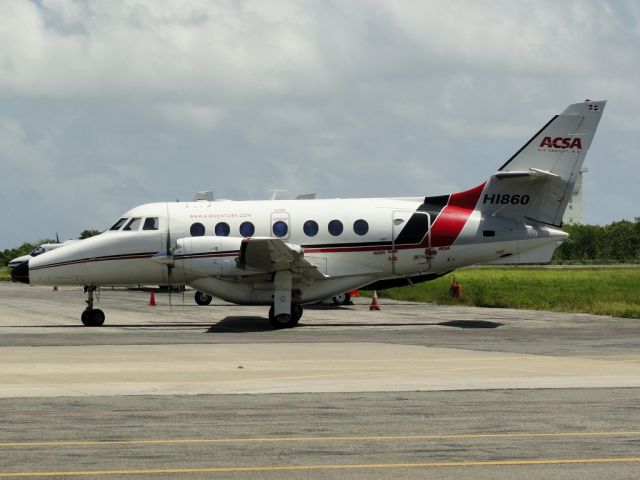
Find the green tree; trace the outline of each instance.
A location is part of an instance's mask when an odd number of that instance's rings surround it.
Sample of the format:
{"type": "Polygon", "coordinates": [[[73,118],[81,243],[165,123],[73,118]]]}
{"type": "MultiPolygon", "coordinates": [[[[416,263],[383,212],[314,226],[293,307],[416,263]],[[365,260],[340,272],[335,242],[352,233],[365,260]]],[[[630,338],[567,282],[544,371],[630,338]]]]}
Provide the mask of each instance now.
{"type": "Polygon", "coordinates": [[[613,259],[619,261],[632,260],[636,255],[638,248],[638,239],[635,234],[634,223],[625,220],[617,222],[614,222],[604,227],[604,236],[606,240],[605,248],[603,253],[605,258],[613,259]]]}
{"type": "Polygon", "coordinates": [[[11,249],[6,249],[0,252],[0,264],[5,266],[13,259],[20,256],[25,255],[29,253],[37,246],[44,243],[55,243],[55,241],[50,239],[45,239],[39,241],[35,243],[28,243],[26,242],[19,246],[11,249]]]}
{"type": "Polygon", "coordinates": [[[640,261],[640,216],[632,222],[625,220],[617,221],[605,226],[589,225],[568,225],[563,228],[571,236],[556,251],[553,259],[555,263],[570,262],[605,261],[616,261],[621,262],[640,261]]]}
{"type": "Polygon", "coordinates": [[[82,231],[79,238],[81,239],[85,239],[93,236],[98,235],[103,232],[101,232],[97,230],[90,229],[82,231]]]}

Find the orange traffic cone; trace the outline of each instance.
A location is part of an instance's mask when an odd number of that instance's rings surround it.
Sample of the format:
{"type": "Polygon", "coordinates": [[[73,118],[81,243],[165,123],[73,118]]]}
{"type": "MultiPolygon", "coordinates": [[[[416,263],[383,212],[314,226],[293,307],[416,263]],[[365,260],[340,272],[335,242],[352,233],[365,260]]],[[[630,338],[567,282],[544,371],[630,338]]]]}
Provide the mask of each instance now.
{"type": "Polygon", "coordinates": [[[381,309],[378,299],[377,295],[377,291],[374,290],[374,292],[371,305],[370,306],[370,311],[380,311],[381,309]]]}
{"type": "Polygon", "coordinates": [[[155,296],[154,291],[154,289],[151,289],[149,304],[149,306],[156,306],[155,296]]]}

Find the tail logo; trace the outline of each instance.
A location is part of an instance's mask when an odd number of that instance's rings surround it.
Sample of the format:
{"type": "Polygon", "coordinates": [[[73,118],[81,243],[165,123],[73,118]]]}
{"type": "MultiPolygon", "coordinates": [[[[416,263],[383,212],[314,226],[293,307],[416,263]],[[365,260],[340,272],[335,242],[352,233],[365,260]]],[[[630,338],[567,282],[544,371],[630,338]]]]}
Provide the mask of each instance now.
{"type": "Polygon", "coordinates": [[[539,146],[540,149],[547,148],[563,150],[569,149],[573,149],[582,150],[581,139],[577,137],[576,138],[564,137],[557,137],[553,138],[546,136],[542,141],[539,146]]]}

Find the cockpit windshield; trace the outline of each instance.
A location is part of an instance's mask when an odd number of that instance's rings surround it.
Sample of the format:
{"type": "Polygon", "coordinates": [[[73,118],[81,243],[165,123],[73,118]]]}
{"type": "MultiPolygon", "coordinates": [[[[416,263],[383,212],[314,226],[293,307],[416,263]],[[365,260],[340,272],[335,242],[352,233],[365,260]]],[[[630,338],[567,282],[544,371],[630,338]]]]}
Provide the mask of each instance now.
{"type": "Polygon", "coordinates": [[[126,218],[121,218],[108,230],[119,230],[128,219],[126,218]]]}
{"type": "Polygon", "coordinates": [[[123,230],[126,231],[137,231],[139,227],[141,222],[141,218],[139,217],[133,217],[127,224],[124,228],[123,230]]]}
{"type": "Polygon", "coordinates": [[[147,231],[155,231],[159,230],[159,217],[132,217],[134,218],[122,217],[108,230],[113,231],[138,231],[142,224],[142,230],[147,231]]]}
{"type": "Polygon", "coordinates": [[[45,252],[45,250],[42,246],[38,246],[31,251],[29,255],[33,257],[35,257],[45,252]]]}

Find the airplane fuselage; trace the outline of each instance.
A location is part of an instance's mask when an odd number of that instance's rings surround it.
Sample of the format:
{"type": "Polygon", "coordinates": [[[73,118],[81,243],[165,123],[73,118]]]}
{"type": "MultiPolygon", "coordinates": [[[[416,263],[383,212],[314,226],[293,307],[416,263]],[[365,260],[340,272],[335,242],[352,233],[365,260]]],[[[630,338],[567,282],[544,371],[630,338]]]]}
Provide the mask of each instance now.
{"type": "Polygon", "coordinates": [[[385,279],[433,274],[440,275],[460,267],[480,262],[491,262],[557,243],[567,236],[561,230],[545,227],[537,227],[498,217],[485,217],[473,208],[482,191],[482,185],[465,193],[464,201],[428,205],[424,198],[387,199],[383,198],[273,201],[238,201],[155,203],[139,206],[126,213],[121,227],[50,253],[42,263],[35,261],[30,266],[31,284],[156,285],[184,283],[221,298],[242,304],[271,304],[273,294],[271,274],[258,270],[249,271],[236,266],[242,240],[247,237],[277,237],[288,244],[301,247],[305,259],[327,278],[322,281],[302,280],[294,286],[299,303],[307,303],[385,279]],[[173,250],[171,276],[161,254],[173,250]],[[143,230],[144,221],[149,218],[157,219],[157,229],[143,230]],[[124,230],[131,219],[140,219],[134,229],[124,230]]]}

